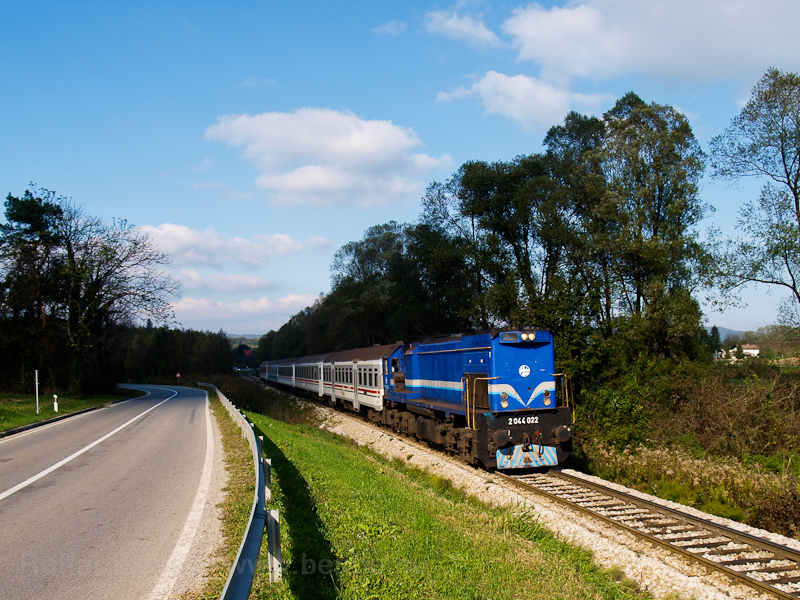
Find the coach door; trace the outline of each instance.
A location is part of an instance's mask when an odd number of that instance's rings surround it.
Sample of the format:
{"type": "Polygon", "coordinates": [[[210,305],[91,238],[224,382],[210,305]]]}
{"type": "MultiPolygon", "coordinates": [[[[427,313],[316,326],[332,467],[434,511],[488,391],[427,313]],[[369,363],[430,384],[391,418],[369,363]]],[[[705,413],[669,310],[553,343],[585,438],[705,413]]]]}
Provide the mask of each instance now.
{"type": "Polygon", "coordinates": [[[358,382],[358,363],[354,362],[352,365],[351,377],[353,394],[353,406],[354,410],[359,410],[360,406],[360,400],[358,390],[359,387],[358,382]]]}

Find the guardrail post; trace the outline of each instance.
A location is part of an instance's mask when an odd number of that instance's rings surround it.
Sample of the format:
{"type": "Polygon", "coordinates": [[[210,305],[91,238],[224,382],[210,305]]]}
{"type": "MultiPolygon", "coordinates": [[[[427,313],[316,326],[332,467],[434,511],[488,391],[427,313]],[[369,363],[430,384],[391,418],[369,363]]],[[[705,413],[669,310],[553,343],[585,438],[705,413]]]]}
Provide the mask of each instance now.
{"type": "Polygon", "coordinates": [[[268,555],[270,583],[274,583],[282,580],[282,567],[281,554],[280,531],[279,510],[269,510],[267,517],[268,555]]]}
{"type": "Polygon", "coordinates": [[[271,499],[271,459],[264,458],[262,463],[264,472],[265,486],[265,494],[266,500],[268,503],[271,499]]]}

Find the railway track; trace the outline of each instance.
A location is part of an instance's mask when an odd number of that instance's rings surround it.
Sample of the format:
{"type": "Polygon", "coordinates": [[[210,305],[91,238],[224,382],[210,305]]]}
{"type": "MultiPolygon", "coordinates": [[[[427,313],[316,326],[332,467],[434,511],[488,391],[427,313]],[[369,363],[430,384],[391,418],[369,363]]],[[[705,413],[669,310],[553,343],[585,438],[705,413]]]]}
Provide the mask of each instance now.
{"type": "MultiPolygon", "coordinates": [[[[492,477],[506,481],[515,486],[546,497],[627,531],[639,538],[660,546],[727,575],[733,580],[775,597],[800,600],[800,551],[641,498],[552,469],[546,473],[508,476],[498,471],[492,471],[492,477]]],[[[371,428],[375,426],[364,419],[364,423],[371,428]]],[[[348,411],[347,416],[356,416],[348,411]]]]}
{"type": "Polygon", "coordinates": [[[800,596],[800,552],[795,550],[638,497],[578,478],[555,470],[545,473],[508,476],[495,473],[501,478],[518,487],[544,495],[560,503],[603,520],[636,536],[666,548],[723,573],[739,582],[776,597],[797,600],[800,596]]]}

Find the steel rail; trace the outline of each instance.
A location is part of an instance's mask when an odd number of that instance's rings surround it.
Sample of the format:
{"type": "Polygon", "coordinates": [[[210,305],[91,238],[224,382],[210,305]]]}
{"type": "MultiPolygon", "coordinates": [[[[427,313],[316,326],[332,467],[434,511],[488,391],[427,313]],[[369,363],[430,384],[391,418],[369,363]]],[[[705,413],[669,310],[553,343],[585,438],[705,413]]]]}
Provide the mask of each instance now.
{"type": "MultiPolygon", "coordinates": [[[[800,570],[800,552],[793,549],[747,533],[735,530],[663,505],[551,469],[547,474],[550,478],[563,480],[580,487],[624,502],[659,516],[655,519],[642,514],[627,513],[634,520],[671,520],[684,526],[684,531],[675,533],[690,533],[692,527],[698,530],[698,537],[672,535],[670,539],[662,539],[655,535],[641,530],[654,525],[638,528],[607,515],[602,514],[592,507],[587,507],[524,480],[525,475],[512,477],[501,473],[495,473],[499,478],[527,491],[531,491],[629,532],[639,538],[658,545],[727,575],[737,581],[763,592],[789,600],[798,600],[800,592],[786,592],[775,587],[768,582],[749,577],[746,573],[794,571],[800,570]],[[754,550],[771,554],[772,558],[728,560],[729,565],[775,561],[793,561],[795,566],[769,567],[755,568],[748,571],[738,571],[693,552],[689,548],[721,547],[732,542],[747,546],[754,550]],[[686,546],[675,545],[675,541],[708,540],[714,537],[728,538],[729,542],[700,542],[686,546]],[[708,535],[701,535],[700,531],[706,531],[708,535]]],[[[718,550],[727,555],[731,555],[738,550],[718,550]]],[[[796,578],[778,583],[794,583],[796,578]]],[[[596,508],[615,508],[612,506],[600,506],[596,508]]],[[[739,553],[748,551],[740,548],[739,553]]]]}

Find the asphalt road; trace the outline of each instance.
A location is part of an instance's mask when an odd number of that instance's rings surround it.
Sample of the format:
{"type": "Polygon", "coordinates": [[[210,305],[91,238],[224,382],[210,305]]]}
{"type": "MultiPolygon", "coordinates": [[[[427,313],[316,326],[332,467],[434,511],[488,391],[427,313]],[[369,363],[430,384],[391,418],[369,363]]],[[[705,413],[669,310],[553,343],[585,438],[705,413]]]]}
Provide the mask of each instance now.
{"type": "Polygon", "coordinates": [[[144,386],[151,392],[148,396],[120,403],[0,440],[0,597],[4,600],[144,599],[163,596],[186,542],[189,529],[210,468],[206,467],[207,449],[213,452],[213,440],[208,433],[206,392],[188,388],[144,386]]]}

